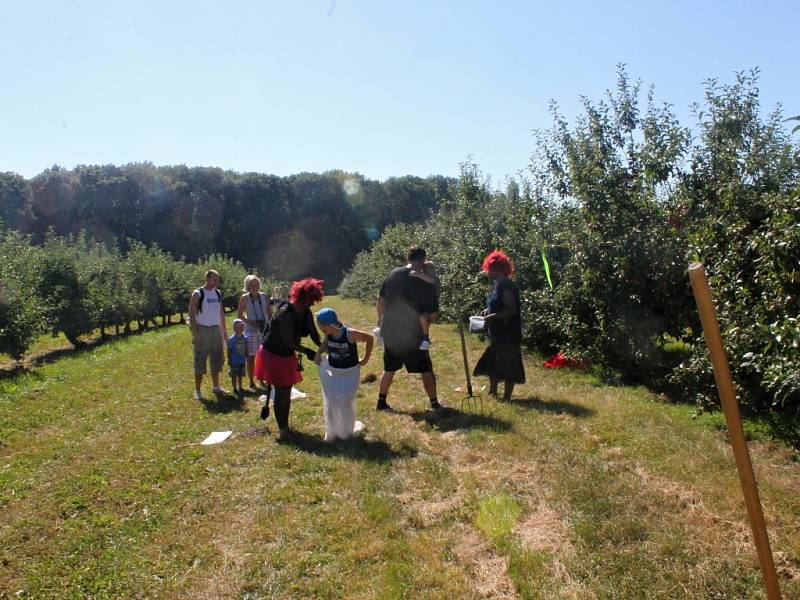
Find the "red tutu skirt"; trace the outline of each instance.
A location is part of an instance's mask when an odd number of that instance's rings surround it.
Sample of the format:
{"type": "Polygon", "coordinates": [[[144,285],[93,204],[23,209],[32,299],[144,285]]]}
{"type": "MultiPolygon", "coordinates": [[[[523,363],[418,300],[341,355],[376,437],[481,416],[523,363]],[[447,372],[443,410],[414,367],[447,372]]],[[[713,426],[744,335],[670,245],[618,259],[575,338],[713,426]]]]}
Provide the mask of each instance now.
{"type": "Polygon", "coordinates": [[[287,357],[277,355],[267,351],[262,346],[256,355],[254,370],[255,378],[261,381],[265,381],[269,385],[280,387],[290,387],[303,380],[302,374],[298,369],[298,362],[295,353],[287,357]]]}

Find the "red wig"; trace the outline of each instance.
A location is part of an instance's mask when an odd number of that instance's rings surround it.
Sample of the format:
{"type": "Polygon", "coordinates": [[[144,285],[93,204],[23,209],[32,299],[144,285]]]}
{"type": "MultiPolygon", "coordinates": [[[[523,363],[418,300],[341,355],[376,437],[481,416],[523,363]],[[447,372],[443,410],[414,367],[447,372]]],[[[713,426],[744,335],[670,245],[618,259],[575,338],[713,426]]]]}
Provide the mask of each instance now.
{"type": "Polygon", "coordinates": [[[294,282],[291,287],[289,294],[289,301],[292,303],[307,301],[311,305],[323,299],[323,287],[324,281],[313,278],[306,278],[301,280],[294,282]]]}
{"type": "Polygon", "coordinates": [[[482,265],[482,271],[488,273],[490,269],[495,268],[501,271],[508,277],[512,276],[514,272],[514,265],[510,258],[503,252],[500,250],[496,249],[484,258],[482,265]]]}

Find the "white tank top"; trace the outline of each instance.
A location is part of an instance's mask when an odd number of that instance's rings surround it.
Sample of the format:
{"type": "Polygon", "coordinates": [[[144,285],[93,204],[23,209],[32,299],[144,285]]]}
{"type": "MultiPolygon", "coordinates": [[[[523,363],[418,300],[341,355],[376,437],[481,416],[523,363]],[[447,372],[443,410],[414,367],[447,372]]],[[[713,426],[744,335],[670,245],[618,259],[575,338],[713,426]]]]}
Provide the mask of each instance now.
{"type": "Polygon", "coordinates": [[[220,299],[217,290],[213,290],[203,289],[204,297],[202,301],[202,310],[198,310],[195,321],[198,325],[207,326],[217,326],[221,324],[220,305],[220,299]]]}
{"type": "MultiPolygon", "coordinates": [[[[262,293],[259,293],[257,300],[254,300],[249,293],[246,296],[247,300],[246,305],[246,315],[249,320],[258,320],[267,321],[267,316],[266,311],[268,300],[262,293]]],[[[253,333],[260,333],[257,327],[253,326],[248,323],[246,326],[246,331],[253,333]]]]}

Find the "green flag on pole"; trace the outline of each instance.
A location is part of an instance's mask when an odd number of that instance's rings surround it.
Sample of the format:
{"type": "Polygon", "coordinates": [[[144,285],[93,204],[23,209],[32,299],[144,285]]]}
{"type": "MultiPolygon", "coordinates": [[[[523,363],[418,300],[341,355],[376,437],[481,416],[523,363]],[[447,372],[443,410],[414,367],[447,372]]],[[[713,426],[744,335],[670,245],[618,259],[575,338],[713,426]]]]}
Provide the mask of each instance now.
{"type": "Polygon", "coordinates": [[[554,288],[551,277],[549,265],[546,257],[545,246],[543,245],[541,253],[542,260],[547,280],[552,291],[554,288]]]}

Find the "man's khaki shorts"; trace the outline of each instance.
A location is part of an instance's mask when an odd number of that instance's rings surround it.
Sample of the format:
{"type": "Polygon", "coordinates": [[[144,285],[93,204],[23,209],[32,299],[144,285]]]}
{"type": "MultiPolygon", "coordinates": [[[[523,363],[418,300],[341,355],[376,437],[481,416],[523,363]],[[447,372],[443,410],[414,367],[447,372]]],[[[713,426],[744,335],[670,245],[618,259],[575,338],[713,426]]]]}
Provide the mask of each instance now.
{"type": "Polygon", "coordinates": [[[219,326],[197,326],[197,332],[194,336],[194,366],[195,374],[205,374],[207,371],[207,356],[210,360],[210,369],[212,373],[218,373],[222,371],[224,363],[224,350],[221,330],[219,326]]]}

